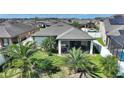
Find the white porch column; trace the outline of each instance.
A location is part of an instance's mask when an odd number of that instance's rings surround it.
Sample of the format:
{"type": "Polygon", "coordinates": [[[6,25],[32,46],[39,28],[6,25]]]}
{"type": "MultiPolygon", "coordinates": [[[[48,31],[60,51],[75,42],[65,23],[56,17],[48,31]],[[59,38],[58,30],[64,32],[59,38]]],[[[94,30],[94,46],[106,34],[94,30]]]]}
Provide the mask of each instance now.
{"type": "Polygon", "coordinates": [[[90,54],[93,54],[93,39],[90,44],[90,54]]]}
{"type": "Polygon", "coordinates": [[[12,39],[9,39],[9,44],[12,44],[12,39]]]}
{"type": "Polygon", "coordinates": [[[61,40],[58,40],[58,54],[62,55],[61,54],[61,40]]]}

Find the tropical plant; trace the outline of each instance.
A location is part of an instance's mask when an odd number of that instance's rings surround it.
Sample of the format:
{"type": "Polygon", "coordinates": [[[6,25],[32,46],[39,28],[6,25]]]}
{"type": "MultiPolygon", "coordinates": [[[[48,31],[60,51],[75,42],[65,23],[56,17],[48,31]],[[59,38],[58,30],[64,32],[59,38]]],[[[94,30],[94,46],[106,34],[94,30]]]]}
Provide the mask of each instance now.
{"type": "Polygon", "coordinates": [[[57,72],[61,69],[58,67],[53,65],[52,61],[51,61],[48,59],[41,59],[37,60],[34,61],[37,61],[35,65],[37,70],[39,71],[37,72],[43,73],[47,73],[48,76],[52,75],[52,74],[57,72]]]}
{"type": "Polygon", "coordinates": [[[29,58],[36,50],[35,44],[32,42],[28,42],[24,44],[22,43],[17,44],[19,45],[14,44],[9,46],[6,50],[6,51],[3,52],[4,55],[8,56],[10,60],[8,60],[8,62],[3,66],[4,70],[10,68],[21,69],[22,73],[21,77],[26,77],[24,78],[29,77],[33,77],[31,76],[33,72],[33,64],[31,64],[31,60],[29,58]]]}
{"type": "Polygon", "coordinates": [[[41,45],[42,48],[46,51],[50,53],[54,51],[56,47],[54,46],[56,46],[56,42],[54,37],[47,37],[43,42],[41,45]]]}
{"type": "Polygon", "coordinates": [[[81,52],[80,47],[79,49],[73,48],[69,51],[70,56],[69,57],[70,61],[69,62],[72,67],[72,69],[73,67],[75,72],[80,72],[80,77],[79,75],[80,79],[82,77],[100,77],[96,74],[98,71],[98,70],[97,66],[93,63],[89,61],[88,56],[87,57],[85,53],[82,54],[82,50],[81,52]]]}
{"type": "Polygon", "coordinates": [[[105,76],[109,78],[116,77],[116,76],[118,72],[118,65],[117,58],[113,56],[108,56],[106,57],[101,59],[101,61],[102,71],[105,76]]]}
{"type": "Polygon", "coordinates": [[[16,77],[20,77],[21,73],[21,70],[19,69],[12,68],[10,69],[6,69],[2,72],[0,74],[0,78],[9,78],[16,77]]]}

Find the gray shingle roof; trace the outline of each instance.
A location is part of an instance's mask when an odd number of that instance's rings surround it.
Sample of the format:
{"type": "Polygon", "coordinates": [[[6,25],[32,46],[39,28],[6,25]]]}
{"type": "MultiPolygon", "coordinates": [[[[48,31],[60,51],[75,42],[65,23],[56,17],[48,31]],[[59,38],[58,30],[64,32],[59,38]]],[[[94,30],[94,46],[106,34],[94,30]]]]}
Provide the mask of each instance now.
{"type": "Polygon", "coordinates": [[[58,23],[54,25],[46,28],[41,31],[37,32],[31,36],[56,36],[61,34],[71,28],[71,26],[70,25],[66,25],[63,23],[58,23]]]}
{"type": "Polygon", "coordinates": [[[87,33],[75,28],[72,28],[67,31],[62,34],[64,35],[61,35],[57,36],[57,39],[69,39],[80,40],[84,39],[82,40],[89,39],[87,40],[94,39],[92,37],[87,34],[87,33]]]}
{"type": "Polygon", "coordinates": [[[106,33],[110,38],[111,40],[112,38],[113,42],[116,42],[115,46],[120,47],[118,46],[124,47],[123,44],[124,46],[124,25],[120,24],[122,25],[115,24],[111,24],[110,19],[109,21],[109,17],[108,19],[104,20],[105,29],[106,33]]]}
{"type": "Polygon", "coordinates": [[[105,29],[107,34],[107,35],[111,35],[116,36],[120,35],[119,31],[120,29],[123,30],[124,29],[124,25],[111,25],[109,19],[108,19],[104,20],[105,29]]]}
{"type": "Polygon", "coordinates": [[[57,36],[57,39],[89,39],[87,40],[92,39],[94,39],[92,37],[87,34],[87,33],[80,30],[74,27],[64,23],[60,23],[56,24],[52,26],[42,30],[42,31],[37,32],[31,36],[57,36]]]}
{"type": "Polygon", "coordinates": [[[28,32],[34,30],[35,27],[34,27],[30,25],[19,23],[12,23],[6,22],[1,24],[0,25],[0,38],[9,38],[14,37],[23,33],[28,32]]]}

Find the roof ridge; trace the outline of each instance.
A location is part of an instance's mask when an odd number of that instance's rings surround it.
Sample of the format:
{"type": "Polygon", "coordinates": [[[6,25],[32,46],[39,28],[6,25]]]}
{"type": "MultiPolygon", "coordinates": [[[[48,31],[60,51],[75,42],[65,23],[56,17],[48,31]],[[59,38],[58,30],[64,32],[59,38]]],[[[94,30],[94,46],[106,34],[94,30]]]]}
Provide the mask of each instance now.
{"type": "Polygon", "coordinates": [[[4,28],[6,32],[7,32],[10,37],[11,37],[11,35],[7,29],[6,25],[4,28]]]}
{"type": "Polygon", "coordinates": [[[7,27],[5,27],[5,28],[7,32],[10,36],[11,37],[12,37],[10,33],[11,32],[9,32],[7,27]]]}
{"type": "Polygon", "coordinates": [[[75,28],[70,28],[70,29],[57,36],[56,40],[57,39],[58,39],[68,33],[74,29],[75,28]]]}

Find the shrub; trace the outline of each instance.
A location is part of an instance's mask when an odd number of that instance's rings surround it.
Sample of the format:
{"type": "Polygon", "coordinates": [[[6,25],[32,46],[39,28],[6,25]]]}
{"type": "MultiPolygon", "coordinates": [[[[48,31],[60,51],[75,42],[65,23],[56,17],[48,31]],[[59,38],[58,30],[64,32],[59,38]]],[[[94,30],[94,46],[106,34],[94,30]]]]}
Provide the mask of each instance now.
{"type": "Polygon", "coordinates": [[[118,62],[116,61],[118,61],[116,57],[112,56],[108,56],[106,57],[101,59],[101,61],[102,71],[105,76],[110,78],[115,77],[116,77],[116,76],[118,72],[118,62]]]}
{"type": "Polygon", "coordinates": [[[38,60],[39,62],[37,64],[36,68],[38,68],[41,72],[50,74],[55,73],[60,70],[59,67],[53,65],[52,63],[53,62],[47,59],[43,59],[45,60],[38,60]]]}

